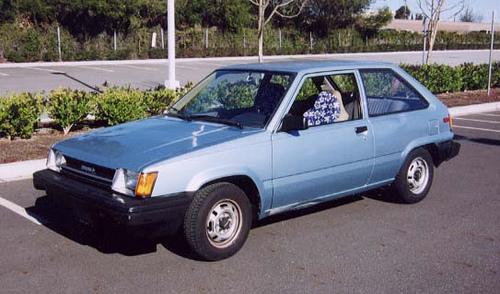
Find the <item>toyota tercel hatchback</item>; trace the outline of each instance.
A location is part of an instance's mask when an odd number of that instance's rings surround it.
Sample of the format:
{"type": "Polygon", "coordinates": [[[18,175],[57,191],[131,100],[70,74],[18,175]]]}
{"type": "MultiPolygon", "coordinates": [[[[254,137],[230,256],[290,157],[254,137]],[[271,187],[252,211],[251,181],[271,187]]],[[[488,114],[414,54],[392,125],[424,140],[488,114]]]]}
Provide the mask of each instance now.
{"type": "Polygon", "coordinates": [[[433,94],[400,68],[392,64],[369,62],[321,61],[235,65],[216,70],[196,86],[162,115],[97,130],[55,144],[49,152],[46,169],[34,174],[34,187],[46,191],[48,198],[87,224],[113,223],[133,232],[147,235],[154,230],[173,233],[181,229],[193,251],[203,259],[218,260],[231,256],[243,246],[253,222],[268,216],[388,185],[391,195],[403,203],[414,203],[422,200],[428,193],[433,180],[433,169],[458,154],[460,145],[452,140],[451,119],[447,109],[433,94]]]}

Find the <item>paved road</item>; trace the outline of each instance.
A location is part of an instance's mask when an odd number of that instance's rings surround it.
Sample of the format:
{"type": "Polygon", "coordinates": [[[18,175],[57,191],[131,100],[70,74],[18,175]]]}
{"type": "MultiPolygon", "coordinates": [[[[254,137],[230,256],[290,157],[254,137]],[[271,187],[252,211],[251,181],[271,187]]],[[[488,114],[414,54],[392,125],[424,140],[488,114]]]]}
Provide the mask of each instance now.
{"type": "MultiPolygon", "coordinates": [[[[35,64],[28,67],[13,67],[9,64],[0,66],[0,95],[10,92],[33,91],[47,91],[61,86],[88,90],[97,85],[102,85],[105,81],[111,85],[129,85],[140,88],[151,88],[163,84],[168,75],[166,61],[146,61],[137,63],[133,61],[126,64],[111,64],[107,63],[95,65],[82,64],[78,65],[42,64],[35,64]]],[[[248,58],[215,59],[181,59],[177,64],[177,79],[183,84],[189,81],[196,82],[218,67],[231,64],[256,62],[256,58],[248,58]]],[[[312,60],[332,59],[367,60],[375,60],[399,63],[408,63],[417,64],[421,62],[421,52],[396,52],[394,53],[372,53],[321,55],[306,57],[302,56],[279,58],[273,57],[266,60],[270,62],[305,59],[312,60]]],[[[433,61],[440,63],[455,65],[465,62],[484,63],[488,62],[489,51],[485,50],[467,51],[439,51],[434,53],[433,61]]],[[[500,60],[500,50],[496,50],[493,56],[495,60],[500,60]]]]}
{"type": "Polygon", "coordinates": [[[148,244],[109,234],[75,233],[76,227],[65,221],[50,215],[50,210],[44,209],[43,193],[33,190],[30,180],[0,184],[0,196],[18,204],[48,221],[47,225],[37,225],[0,206],[0,284],[4,293],[62,292],[87,293],[146,293],[150,292],[195,293],[381,293],[500,293],[500,135],[500,112],[465,117],[456,120],[457,139],[463,144],[461,154],[456,159],[445,163],[436,171],[434,184],[427,199],[415,205],[402,205],[385,201],[375,192],[348,198],[302,211],[273,218],[253,229],[245,246],[235,257],[219,262],[209,263],[192,260],[184,242],[177,238],[169,238],[158,244],[148,244]]]}

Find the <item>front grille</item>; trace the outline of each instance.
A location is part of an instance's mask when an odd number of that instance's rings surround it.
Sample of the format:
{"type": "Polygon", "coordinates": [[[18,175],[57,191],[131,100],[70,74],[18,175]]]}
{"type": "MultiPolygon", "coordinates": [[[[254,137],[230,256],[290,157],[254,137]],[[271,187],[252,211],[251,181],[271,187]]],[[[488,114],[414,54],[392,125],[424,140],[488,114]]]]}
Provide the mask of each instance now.
{"type": "Polygon", "coordinates": [[[114,176],[115,170],[90,163],[73,158],[65,156],[66,164],[62,166],[62,171],[63,173],[79,180],[82,180],[86,182],[95,183],[101,186],[111,187],[112,181],[114,176]]]}

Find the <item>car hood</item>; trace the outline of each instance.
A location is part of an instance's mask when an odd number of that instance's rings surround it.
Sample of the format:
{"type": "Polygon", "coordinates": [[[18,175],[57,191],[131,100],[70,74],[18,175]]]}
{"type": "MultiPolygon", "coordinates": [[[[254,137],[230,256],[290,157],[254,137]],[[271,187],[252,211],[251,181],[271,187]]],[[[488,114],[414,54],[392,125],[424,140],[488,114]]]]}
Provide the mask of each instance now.
{"type": "Polygon", "coordinates": [[[258,131],[254,129],[239,129],[234,127],[200,121],[186,121],[164,116],[166,117],[153,117],[148,119],[131,122],[112,127],[99,129],[80,136],[68,139],[54,145],[54,149],[61,151],[64,155],[91,163],[110,168],[126,168],[135,171],[139,171],[150,164],[211,146],[250,135],[258,131]]]}

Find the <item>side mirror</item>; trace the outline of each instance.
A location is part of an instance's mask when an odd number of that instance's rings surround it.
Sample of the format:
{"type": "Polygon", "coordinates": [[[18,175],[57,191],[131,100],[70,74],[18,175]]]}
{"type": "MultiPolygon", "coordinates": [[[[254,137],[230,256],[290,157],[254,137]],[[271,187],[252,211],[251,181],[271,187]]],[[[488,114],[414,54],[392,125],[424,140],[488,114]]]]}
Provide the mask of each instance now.
{"type": "Polygon", "coordinates": [[[304,117],[300,116],[296,116],[289,114],[288,114],[283,118],[281,126],[280,131],[286,132],[293,131],[304,130],[308,129],[308,123],[306,119],[304,117]]]}

